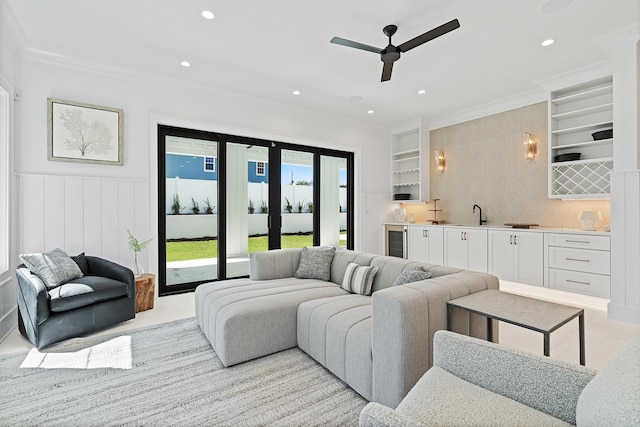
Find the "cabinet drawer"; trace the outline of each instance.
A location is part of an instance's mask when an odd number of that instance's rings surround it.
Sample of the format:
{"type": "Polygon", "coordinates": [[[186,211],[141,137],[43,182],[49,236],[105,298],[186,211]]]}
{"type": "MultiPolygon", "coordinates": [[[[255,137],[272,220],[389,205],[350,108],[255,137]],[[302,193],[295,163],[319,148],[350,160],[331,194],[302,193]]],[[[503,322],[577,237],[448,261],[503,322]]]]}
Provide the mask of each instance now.
{"type": "Polygon", "coordinates": [[[609,275],[610,273],[610,251],[585,250],[573,249],[557,247],[549,247],[549,268],[555,268],[609,275]]]}
{"type": "Polygon", "coordinates": [[[562,270],[549,268],[549,287],[555,289],[578,293],[603,298],[610,298],[610,276],[595,274],[562,270]]]}
{"type": "Polygon", "coordinates": [[[610,250],[610,237],[606,236],[561,234],[549,234],[548,246],[553,246],[577,248],[587,249],[606,250],[610,250]]]}

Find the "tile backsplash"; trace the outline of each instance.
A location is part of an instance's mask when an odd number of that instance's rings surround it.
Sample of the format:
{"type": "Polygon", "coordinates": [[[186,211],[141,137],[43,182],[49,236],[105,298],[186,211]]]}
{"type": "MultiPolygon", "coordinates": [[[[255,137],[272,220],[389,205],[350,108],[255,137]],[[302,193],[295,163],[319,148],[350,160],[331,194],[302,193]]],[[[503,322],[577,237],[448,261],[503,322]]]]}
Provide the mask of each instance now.
{"type": "Polygon", "coordinates": [[[502,225],[506,223],[535,223],[542,227],[561,228],[580,228],[577,215],[584,210],[600,211],[603,219],[598,228],[610,223],[610,200],[561,200],[548,198],[548,131],[547,102],[537,104],[430,131],[431,151],[438,150],[444,152],[446,159],[445,171],[440,174],[432,161],[430,167],[431,197],[432,201],[426,204],[403,204],[408,213],[414,213],[417,223],[433,220],[433,199],[438,198],[438,219],[451,223],[478,224],[478,211],[474,214],[471,209],[475,203],[482,207],[483,219],[488,219],[487,225],[502,225]],[[537,154],[534,160],[527,160],[523,137],[525,132],[535,133],[537,140],[537,154]]]}

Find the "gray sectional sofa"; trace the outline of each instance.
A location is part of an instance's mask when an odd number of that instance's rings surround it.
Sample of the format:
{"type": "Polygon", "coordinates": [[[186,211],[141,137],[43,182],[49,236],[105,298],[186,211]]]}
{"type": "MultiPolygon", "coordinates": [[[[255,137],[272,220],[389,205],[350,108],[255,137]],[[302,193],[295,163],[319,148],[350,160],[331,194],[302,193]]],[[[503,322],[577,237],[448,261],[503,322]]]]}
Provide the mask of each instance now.
{"type": "MultiPolygon", "coordinates": [[[[196,317],[199,325],[224,365],[229,366],[297,346],[308,354],[368,400],[395,407],[432,364],[432,340],[436,331],[447,328],[447,300],[487,289],[499,289],[499,279],[492,275],[348,250],[337,250],[331,260],[329,281],[295,278],[300,263],[301,249],[283,249],[251,254],[250,279],[237,279],[200,285],[195,291],[196,317]],[[349,263],[377,267],[370,296],[349,293],[340,287],[349,263]],[[393,287],[392,283],[404,271],[418,266],[433,274],[432,278],[393,287]]],[[[486,319],[454,309],[453,331],[486,339],[486,319]]]]}

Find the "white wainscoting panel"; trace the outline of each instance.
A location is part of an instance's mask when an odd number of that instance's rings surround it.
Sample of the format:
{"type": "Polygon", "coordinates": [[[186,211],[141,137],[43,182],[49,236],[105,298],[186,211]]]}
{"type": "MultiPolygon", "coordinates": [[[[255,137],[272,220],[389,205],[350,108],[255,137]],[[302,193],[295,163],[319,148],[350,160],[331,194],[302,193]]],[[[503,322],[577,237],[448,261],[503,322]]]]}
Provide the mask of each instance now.
{"type": "MultiPolygon", "coordinates": [[[[18,253],[44,252],[58,247],[73,256],[84,251],[87,255],[99,256],[129,267],[133,265],[133,252],[129,249],[127,231],[130,230],[140,241],[155,237],[155,231],[149,229],[150,220],[148,181],[143,179],[124,178],[77,177],[44,175],[22,174],[17,176],[17,184],[20,213],[19,220],[18,253]]],[[[147,271],[149,255],[146,250],[139,255],[139,262],[147,271]]]]}

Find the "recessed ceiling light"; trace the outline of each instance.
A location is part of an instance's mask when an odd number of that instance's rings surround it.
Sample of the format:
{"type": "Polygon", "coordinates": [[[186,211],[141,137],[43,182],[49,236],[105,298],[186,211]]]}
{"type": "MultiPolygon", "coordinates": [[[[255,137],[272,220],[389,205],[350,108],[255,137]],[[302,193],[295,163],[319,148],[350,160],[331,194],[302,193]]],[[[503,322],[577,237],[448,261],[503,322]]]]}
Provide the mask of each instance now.
{"type": "Polygon", "coordinates": [[[179,63],[184,67],[190,67],[191,65],[192,64],[188,61],[184,60],[179,63]]]}
{"type": "Polygon", "coordinates": [[[367,113],[370,114],[374,114],[374,110],[368,110],[367,113]]]}
{"type": "Polygon", "coordinates": [[[422,89],[420,89],[419,91],[418,89],[418,94],[419,94],[421,95],[426,93],[426,90],[422,89]]]}
{"type": "Polygon", "coordinates": [[[213,12],[209,10],[203,10],[201,13],[202,17],[206,19],[210,20],[214,19],[215,16],[213,12]]]}
{"type": "Polygon", "coordinates": [[[554,39],[546,39],[540,44],[545,47],[548,46],[552,45],[555,41],[554,39]]]}
{"type": "Polygon", "coordinates": [[[294,90],[292,93],[294,94],[292,95],[299,95],[302,93],[298,90],[294,90]]]}

